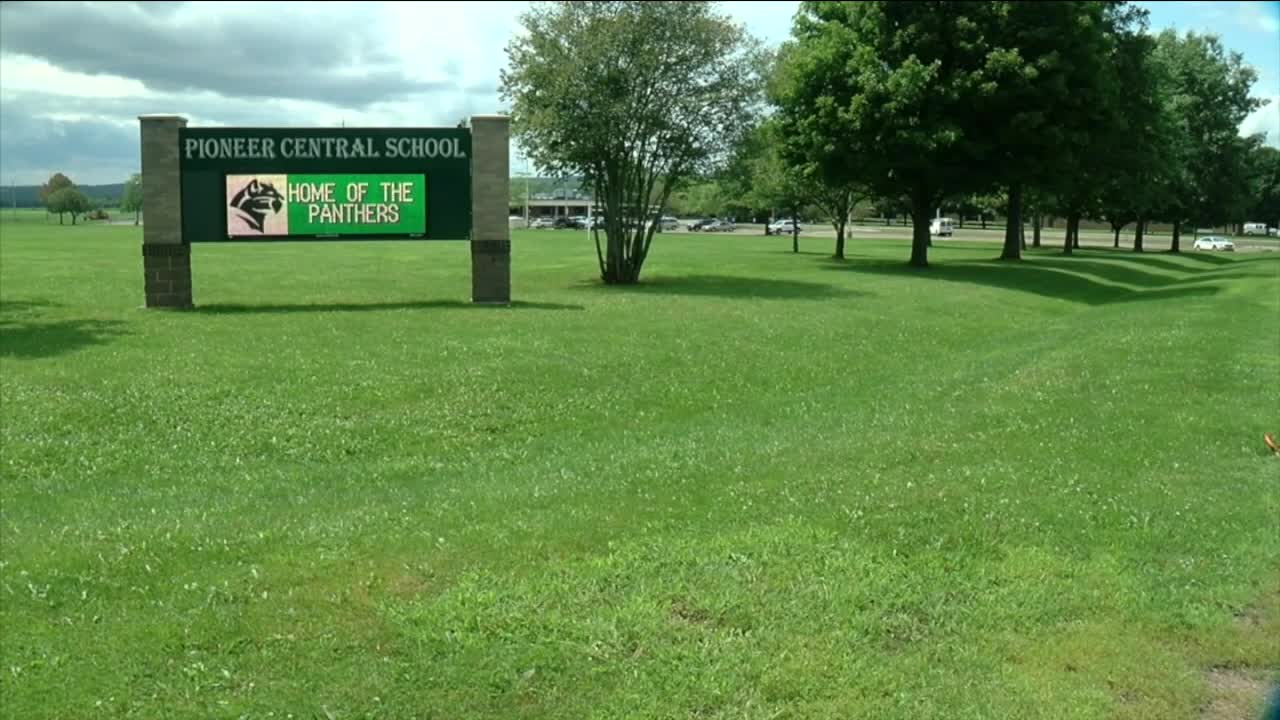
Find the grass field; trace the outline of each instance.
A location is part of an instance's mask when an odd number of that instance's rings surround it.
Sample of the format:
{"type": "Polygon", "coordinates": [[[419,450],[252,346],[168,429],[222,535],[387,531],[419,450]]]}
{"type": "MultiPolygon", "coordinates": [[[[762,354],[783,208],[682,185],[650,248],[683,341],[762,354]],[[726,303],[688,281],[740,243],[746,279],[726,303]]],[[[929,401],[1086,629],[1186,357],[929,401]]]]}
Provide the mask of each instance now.
{"type": "Polygon", "coordinates": [[[1280,459],[1266,455],[1262,433],[1280,431],[1280,253],[1221,255],[1085,251],[1066,259],[1049,247],[1017,265],[994,262],[996,244],[937,242],[929,271],[906,269],[907,239],[851,240],[846,263],[828,260],[829,242],[802,241],[806,254],[791,255],[788,238],[666,235],[657,241],[642,287],[601,288],[585,233],[518,232],[513,242],[513,308],[469,307],[469,259],[463,243],[202,244],[193,248],[194,312],[144,311],[138,228],[59,226],[5,213],[0,226],[0,503],[0,715],[7,718],[572,718],[1183,719],[1251,717],[1280,666],[1280,459]]]}

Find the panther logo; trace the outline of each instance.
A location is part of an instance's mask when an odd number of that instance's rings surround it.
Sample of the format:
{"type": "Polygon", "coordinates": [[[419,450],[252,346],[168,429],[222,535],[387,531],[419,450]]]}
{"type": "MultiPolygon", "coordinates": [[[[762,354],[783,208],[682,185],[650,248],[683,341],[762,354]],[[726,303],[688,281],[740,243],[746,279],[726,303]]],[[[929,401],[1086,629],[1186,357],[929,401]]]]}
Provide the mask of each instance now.
{"type": "Polygon", "coordinates": [[[239,215],[250,227],[259,232],[263,232],[267,215],[278,213],[284,205],[284,198],[271,183],[261,183],[255,178],[232,197],[229,205],[238,211],[239,215]]]}

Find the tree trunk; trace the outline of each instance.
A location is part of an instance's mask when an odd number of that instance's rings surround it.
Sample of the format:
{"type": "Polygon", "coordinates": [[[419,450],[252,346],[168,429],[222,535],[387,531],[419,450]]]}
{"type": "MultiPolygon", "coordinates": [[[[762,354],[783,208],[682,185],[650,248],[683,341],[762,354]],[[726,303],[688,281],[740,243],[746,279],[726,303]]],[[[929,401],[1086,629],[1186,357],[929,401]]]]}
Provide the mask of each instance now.
{"type": "Polygon", "coordinates": [[[928,267],[928,249],[931,243],[930,224],[930,217],[931,211],[928,192],[917,191],[913,196],[912,201],[913,235],[910,265],[918,267],[928,267]]]}
{"type": "Polygon", "coordinates": [[[798,207],[794,206],[793,205],[791,217],[792,223],[793,249],[793,253],[799,253],[798,242],[798,234],[799,230],[798,225],[798,207]]]}
{"type": "Polygon", "coordinates": [[[1033,216],[1033,247],[1037,248],[1041,247],[1042,216],[1038,213],[1033,216]]]}
{"type": "Polygon", "coordinates": [[[135,210],[135,225],[136,227],[139,223],[140,214],[140,210],[135,210]]]}
{"type": "Polygon", "coordinates": [[[1078,220],[1074,214],[1068,214],[1066,221],[1066,228],[1064,236],[1064,255],[1071,255],[1073,248],[1074,231],[1078,220]]]}
{"type": "Polygon", "coordinates": [[[1018,231],[1019,239],[1021,250],[1025,251],[1027,248],[1025,233],[1025,226],[1021,221],[1018,226],[1018,231]]]}
{"type": "Polygon", "coordinates": [[[984,212],[980,216],[981,229],[985,230],[987,222],[984,212]]]}
{"type": "Polygon", "coordinates": [[[64,224],[64,213],[60,212],[58,213],[59,219],[59,224],[62,225],[64,224]]]}
{"type": "Polygon", "coordinates": [[[1133,251],[1138,252],[1143,252],[1143,238],[1145,230],[1146,220],[1145,218],[1139,218],[1136,227],[1133,251]]]}
{"type": "Polygon", "coordinates": [[[1073,249],[1080,249],[1079,238],[1079,231],[1080,219],[1077,215],[1073,224],[1072,237],[1072,243],[1073,249]]]}
{"type": "Polygon", "coordinates": [[[958,217],[958,229],[964,229],[964,216],[961,212],[958,217]]]}
{"type": "Polygon", "coordinates": [[[1015,183],[1008,186],[1008,209],[1006,223],[1006,230],[1003,249],[1000,259],[1005,260],[1021,260],[1021,186],[1015,183]]]}
{"type": "Polygon", "coordinates": [[[891,221],[890,217],[886,214],[884,221],[885,226],[890,226],[891,222],[891,221]]]}
{"type": "Polygon", "coordinates": [[[1171,245],[1170,252],[1175,253],[1180,253],[1180,221],[1175,220],[1173,224],[1171,245]]]}
{"type": "Polygon", "coordinates": [[[1120,233],[1121,227],[1116,226],[1113,224],[1114,237],[1113,244],[1113,248],[1119,249],[1119,243],[1120,233]]]}
{"type": "Polygon", "coordinates": [[[845,232],[846,222],[842,221],[836,224],[836,229],[837,233],[834,259],[844,260],[845,232]]]}

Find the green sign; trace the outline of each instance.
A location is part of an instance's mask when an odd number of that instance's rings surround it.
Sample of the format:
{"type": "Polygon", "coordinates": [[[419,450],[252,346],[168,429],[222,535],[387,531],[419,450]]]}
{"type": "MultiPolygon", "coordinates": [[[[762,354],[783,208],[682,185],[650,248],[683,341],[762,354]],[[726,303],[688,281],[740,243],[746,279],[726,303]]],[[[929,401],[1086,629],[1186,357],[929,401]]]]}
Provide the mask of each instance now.
{"type": "Polygon", "coordinates": [[[422,238],[427,227],[427,192],[425,176],[408,174],[261,174],[257,175],[227,175],[225,188],[227,237],[242,239],[261,237],[371,235],[403,235],[422,238]]]}
{"type": "Polygon", "coordinates": [[[471,239],[471,132],[465,128],[181,128],[178,139],[183,241],[194,242],[332,239],[471,239]]]}

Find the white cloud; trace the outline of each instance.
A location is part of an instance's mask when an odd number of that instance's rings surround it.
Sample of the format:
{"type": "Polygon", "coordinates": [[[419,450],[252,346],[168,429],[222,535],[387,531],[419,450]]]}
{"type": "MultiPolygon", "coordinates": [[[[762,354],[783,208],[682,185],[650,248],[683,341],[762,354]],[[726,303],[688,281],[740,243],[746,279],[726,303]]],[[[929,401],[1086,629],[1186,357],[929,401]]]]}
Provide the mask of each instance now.
{"type": "Polygon", "coordinates": [[[1274,147],[1280,148],[1280,95],[1273,95],[1268,98],[1269,102],[1249,115],[1241,125],[1240,132],[1243,137],[1255,134],[1266,134],[1265,144],[1274,147]]]}
{"type": "Polygon", "coordinates": [[[1280,18],[1277,14],[1274,3],[1242,2],[1238,4],[1235,20],[1242,28],[1275,34],[1280,32],[1280,18]]]}

